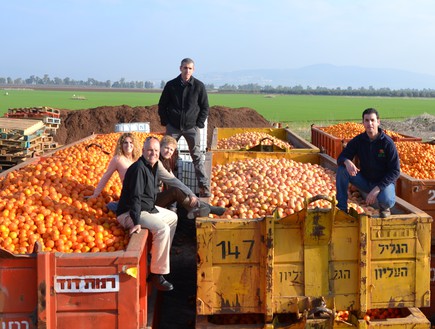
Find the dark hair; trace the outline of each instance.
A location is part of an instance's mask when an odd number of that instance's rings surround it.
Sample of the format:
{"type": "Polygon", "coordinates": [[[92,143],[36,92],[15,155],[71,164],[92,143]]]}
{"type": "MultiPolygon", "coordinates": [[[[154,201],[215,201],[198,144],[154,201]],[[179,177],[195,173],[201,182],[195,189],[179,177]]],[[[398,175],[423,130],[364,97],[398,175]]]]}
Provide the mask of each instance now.
{"type": "Polygon", "coordinates": [[[365,115],[376,114],[377,119],[379,119],[379,115],[378,111],[374,108],[368,108],[364,110],[362,114],[362,118],[364,121],[364,117],[365,115]]]}
{"type": "Polygon", "coordinates": [[[185,64],[194,64],[194,61],[190,58],[185,58],[181,61],[181,65],[179,66],[183,66],[185,64]]]}

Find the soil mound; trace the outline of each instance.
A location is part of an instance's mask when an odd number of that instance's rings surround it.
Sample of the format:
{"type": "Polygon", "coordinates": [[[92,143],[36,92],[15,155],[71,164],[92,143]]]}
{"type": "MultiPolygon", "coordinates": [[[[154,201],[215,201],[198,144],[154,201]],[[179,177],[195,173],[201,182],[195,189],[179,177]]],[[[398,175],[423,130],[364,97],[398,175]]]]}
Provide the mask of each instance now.
{"type": "Polygon", "coordinates": [[[423,115],[408,118],[402,121],[395,121],[381,120],[381,124],[383,128],[399,132],[403,134],[408,136],[419,137],[423,139],[423,141],[430,141],[435,140],[435,116],[427,113],[421,114],[423,115]]]}
{"type": "MultiPolygon", "coordinates": [[[[151,132],[165,132],[165,127],[160,124],[160,119],[157,105],[138,107],[132,107],[125,105],[120,106],[104,106],[95,108],[80,110],[61,110],[61,124],[56,133],[54,140],[62,145],[69,144],[86,137],[94,133],[110,133],[115,131],[115,125],[119,123],[142,122],[149,122],[151,132]]],[[[219,106],[214,106],[210,108],[208,120],[207,133],[208,147],[210,147],[213,131],[215,127],[229,128],[232,127],[270,127],[270,122],[251,108],[231,108],[219,106]]]]}

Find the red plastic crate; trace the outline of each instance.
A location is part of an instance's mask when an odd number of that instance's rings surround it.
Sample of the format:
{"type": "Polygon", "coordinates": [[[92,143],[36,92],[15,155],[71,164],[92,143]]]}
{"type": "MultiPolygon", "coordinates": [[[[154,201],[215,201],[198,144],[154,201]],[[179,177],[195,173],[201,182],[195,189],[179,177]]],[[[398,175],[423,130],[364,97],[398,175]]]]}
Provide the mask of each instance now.
{"type": "MultiPolygon", "coordinates": [[[[340,154],[344,148],[351,139],[349,138],[342,138],[336,137],[322,130],[325,127],[320,127],[313,125],[311,127],[311,143],[317,147],[323,152],[336,159],[337,159],[340,154]]],[[[405,141],[416,141],[421,142],[422,140],[421,138],[410,136],[405,135],[401,135],[403,138],[393,138],[394,142],[405,141]]]]}
{"type": "Polygon", "coordinates": [[[5,328],[28,328],[65,329],[135,329],[144,328],[147,323],[147,286],[146,279],[148,271],[147,262],[148,247],[147,243],[148,231],[144,230],[132,236],[126,250],[113,252],[83,253],[50,253],[44,252],[23,256],[15,256],[5,251],[0,252],[0,307],[0,324],[5,328]],[[132,272],[137,272],[136,278],[132,272]]]}
{"type": "Polygon", "coordinates": [[[31,329],[36,328],[36,321],[38,301],[37,299],[36,268],[36,254],[28,255],[14,256],[0,248],[0,328],[27,328],[31,329]]]}

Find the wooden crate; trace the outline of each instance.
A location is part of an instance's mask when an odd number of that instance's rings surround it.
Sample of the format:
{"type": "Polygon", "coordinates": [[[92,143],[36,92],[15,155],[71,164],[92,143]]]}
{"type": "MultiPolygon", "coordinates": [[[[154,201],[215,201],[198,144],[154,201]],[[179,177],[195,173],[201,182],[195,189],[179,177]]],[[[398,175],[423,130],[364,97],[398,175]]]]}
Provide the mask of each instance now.
{"type": "Polygon", "coordinates": [[[60,118],[60,110],[44,106],[44,107],[17,108],[9,109],[8,110],[8,111],[5,115],[5,117],[14,118],[28,118],[39,119],[47,117],[54,118],[60,118]]]}
{"type": "MultiPolygon", "coordinates": [[[[16,119],[18,118],[0,118],[0,172],[7,170],[24,161],[28,158],[41,155],[46,151],[55,149],[58,145],[53,141],[53,137],[47,136],[46,132],[46,124],[41,120],[37,120],[26,118],[16,119]]],[[[59,119],[53,118],[56,120],[61,120],[59,119]]]]}

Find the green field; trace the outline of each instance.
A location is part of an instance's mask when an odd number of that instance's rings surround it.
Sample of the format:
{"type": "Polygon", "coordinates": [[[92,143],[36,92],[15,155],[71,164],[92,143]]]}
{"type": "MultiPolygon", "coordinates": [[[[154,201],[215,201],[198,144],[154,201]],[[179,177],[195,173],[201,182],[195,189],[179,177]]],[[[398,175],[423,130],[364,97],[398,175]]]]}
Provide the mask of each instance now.
{"type": "MultiPolygon", "coordinates": [[[[248,107],[254,109],[270,121],[289,122],[313,121],[360,120],[362,110],[368,107],[377,107],[383,119],[399,119],[426,113],[435,115],[435,99],[427,98],[404,98],[317,96],[277,95],[272,96],[251,94],[225,94],[209,93],[210,106],[218,105],[235,108],[242,107],[248,107]]],[[[45,106],[72,110],[92,108],[105,105],[110,106],[120,105],[139,106],[157,105],[161,92],[135,92],[111,91],[107,92],[97,91],[73,91],[23,90],[8,89],[0,91],[0,117],[10,108],[45,106]]]]}

